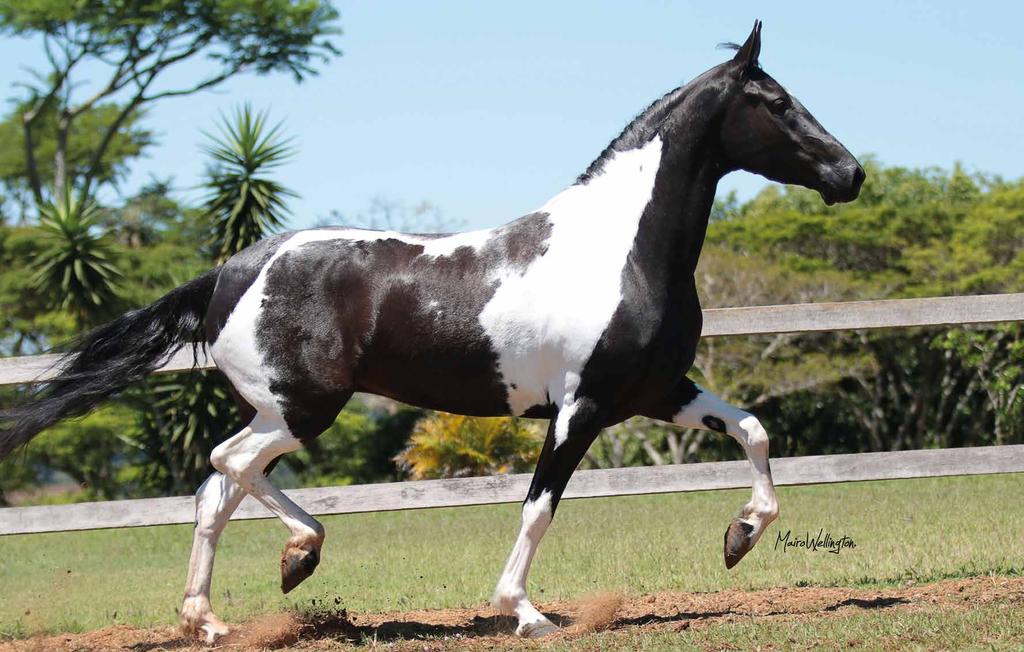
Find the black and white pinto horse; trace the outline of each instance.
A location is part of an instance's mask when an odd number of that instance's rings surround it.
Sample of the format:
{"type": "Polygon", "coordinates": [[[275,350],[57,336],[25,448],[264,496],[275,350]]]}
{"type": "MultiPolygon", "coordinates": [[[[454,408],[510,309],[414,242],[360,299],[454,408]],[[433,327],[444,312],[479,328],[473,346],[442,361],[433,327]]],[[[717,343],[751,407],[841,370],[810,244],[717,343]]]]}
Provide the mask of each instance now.
{"type": "Polygon", "coordinates": [[[694,277],[718,180],[738,168],[817,190],[828,204],[857,197],[865,173],[854,158],[801,104],[759,67],[760,22],[733,58],[655,101],[620,134],[573,184],[531,214],[494,229],[447,235],[419,235],[345,228],[320,228],[271,236],[155,302],[87,334],[64,360],[61,375],[40,389],[33,402],[5,413],[0,438],[0,458],[63,417],[82,413],[150,371],[191,340],[205,337],[215,363],[231,382],[248,425],[216,447],[210,458],[215,471],[196,493],[196,524],[181,621],[212,641],[228,629],[211,611],[210,591],[215,549],[223,528],[245,494],[251,494],[283,521],[291,533],[281,558],[282,588],[286,593],[315,571],[325,533],[322,526],[270,483],[264,472],[277,457],[296,450],[326,430],[355,391],[369,392],[430,409],[480,416],[511,415],[550,419],[550,426],[522,512],[522,526],[492,598],[497,609],[518,619],[517,634],[537,637],[557,629],[526,598],[528,568],[572,473],[601,429],[636,415],[728,434],[741,444],[753,469],[753,496],[727,528],[724,544],[725,565],[732,568],[755,544],[779,512],[769,466],[767,433],[755,417],[726,403],[687,379],[703,324],[694,277]]]}

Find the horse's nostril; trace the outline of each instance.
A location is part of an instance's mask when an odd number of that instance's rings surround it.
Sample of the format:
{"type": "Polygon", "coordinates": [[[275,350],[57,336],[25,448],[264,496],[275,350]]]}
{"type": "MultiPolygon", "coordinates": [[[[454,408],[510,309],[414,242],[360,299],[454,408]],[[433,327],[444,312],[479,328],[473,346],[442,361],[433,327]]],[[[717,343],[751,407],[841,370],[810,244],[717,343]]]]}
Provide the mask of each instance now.
{"type": "Polygon", "coordinates": [[[866,176],[863,168],[859,164],[854,168],[853,175],[853,186],[859,188],[865,180],[866,176]]]}

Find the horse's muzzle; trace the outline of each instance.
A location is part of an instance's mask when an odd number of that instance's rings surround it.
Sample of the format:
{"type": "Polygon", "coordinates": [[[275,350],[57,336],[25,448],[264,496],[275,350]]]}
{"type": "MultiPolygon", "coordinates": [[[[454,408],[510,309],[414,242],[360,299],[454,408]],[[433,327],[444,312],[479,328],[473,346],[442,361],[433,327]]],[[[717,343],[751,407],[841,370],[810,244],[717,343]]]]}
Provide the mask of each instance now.
{"type": "Polygon", "coordinates": [[[849,202],[857,198],[866,176],[864,169],[858,163],[854,163],[831,173],[825,181],[819,193],[827,205],[849,202]]]}

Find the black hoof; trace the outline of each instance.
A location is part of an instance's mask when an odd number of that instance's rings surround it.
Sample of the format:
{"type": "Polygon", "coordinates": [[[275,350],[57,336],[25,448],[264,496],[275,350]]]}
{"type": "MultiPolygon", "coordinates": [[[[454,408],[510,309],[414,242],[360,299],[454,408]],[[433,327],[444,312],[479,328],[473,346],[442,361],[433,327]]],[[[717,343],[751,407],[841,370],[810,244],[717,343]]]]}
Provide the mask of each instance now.
{"type": "Polygon", "coordinates": [[[738,519],[734,519],[725,533],[724,538],[724,559],[726,568],[730,569],[736,565],[747,553],[752,548],[751,537],[754,527],[747,523],[738,519]]]}
{"type": "Polygon", "coordinates": [[[285,595],[313,574],[320,560],[319,551],[310,544],[300,547],[294,547],[286,548],[282,554],[281,563],[281,571],[282,577],[281,590],[285,595]]]}

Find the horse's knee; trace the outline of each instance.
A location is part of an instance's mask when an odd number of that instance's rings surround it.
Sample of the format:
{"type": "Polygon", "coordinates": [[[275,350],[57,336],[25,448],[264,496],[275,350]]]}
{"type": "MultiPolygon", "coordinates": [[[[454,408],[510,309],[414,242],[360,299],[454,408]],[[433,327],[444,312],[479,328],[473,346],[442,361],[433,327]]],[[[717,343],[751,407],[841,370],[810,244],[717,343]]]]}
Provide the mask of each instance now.
{"type": "Polygon", "coordinates": [[[766,454],[769,446],[769,438],[765,429],[759,420],[754,415],[748,415],[738,421],[739,431],[735,435],[740,441],[746,449],[756,452],[762,452],[766,454]]]}

